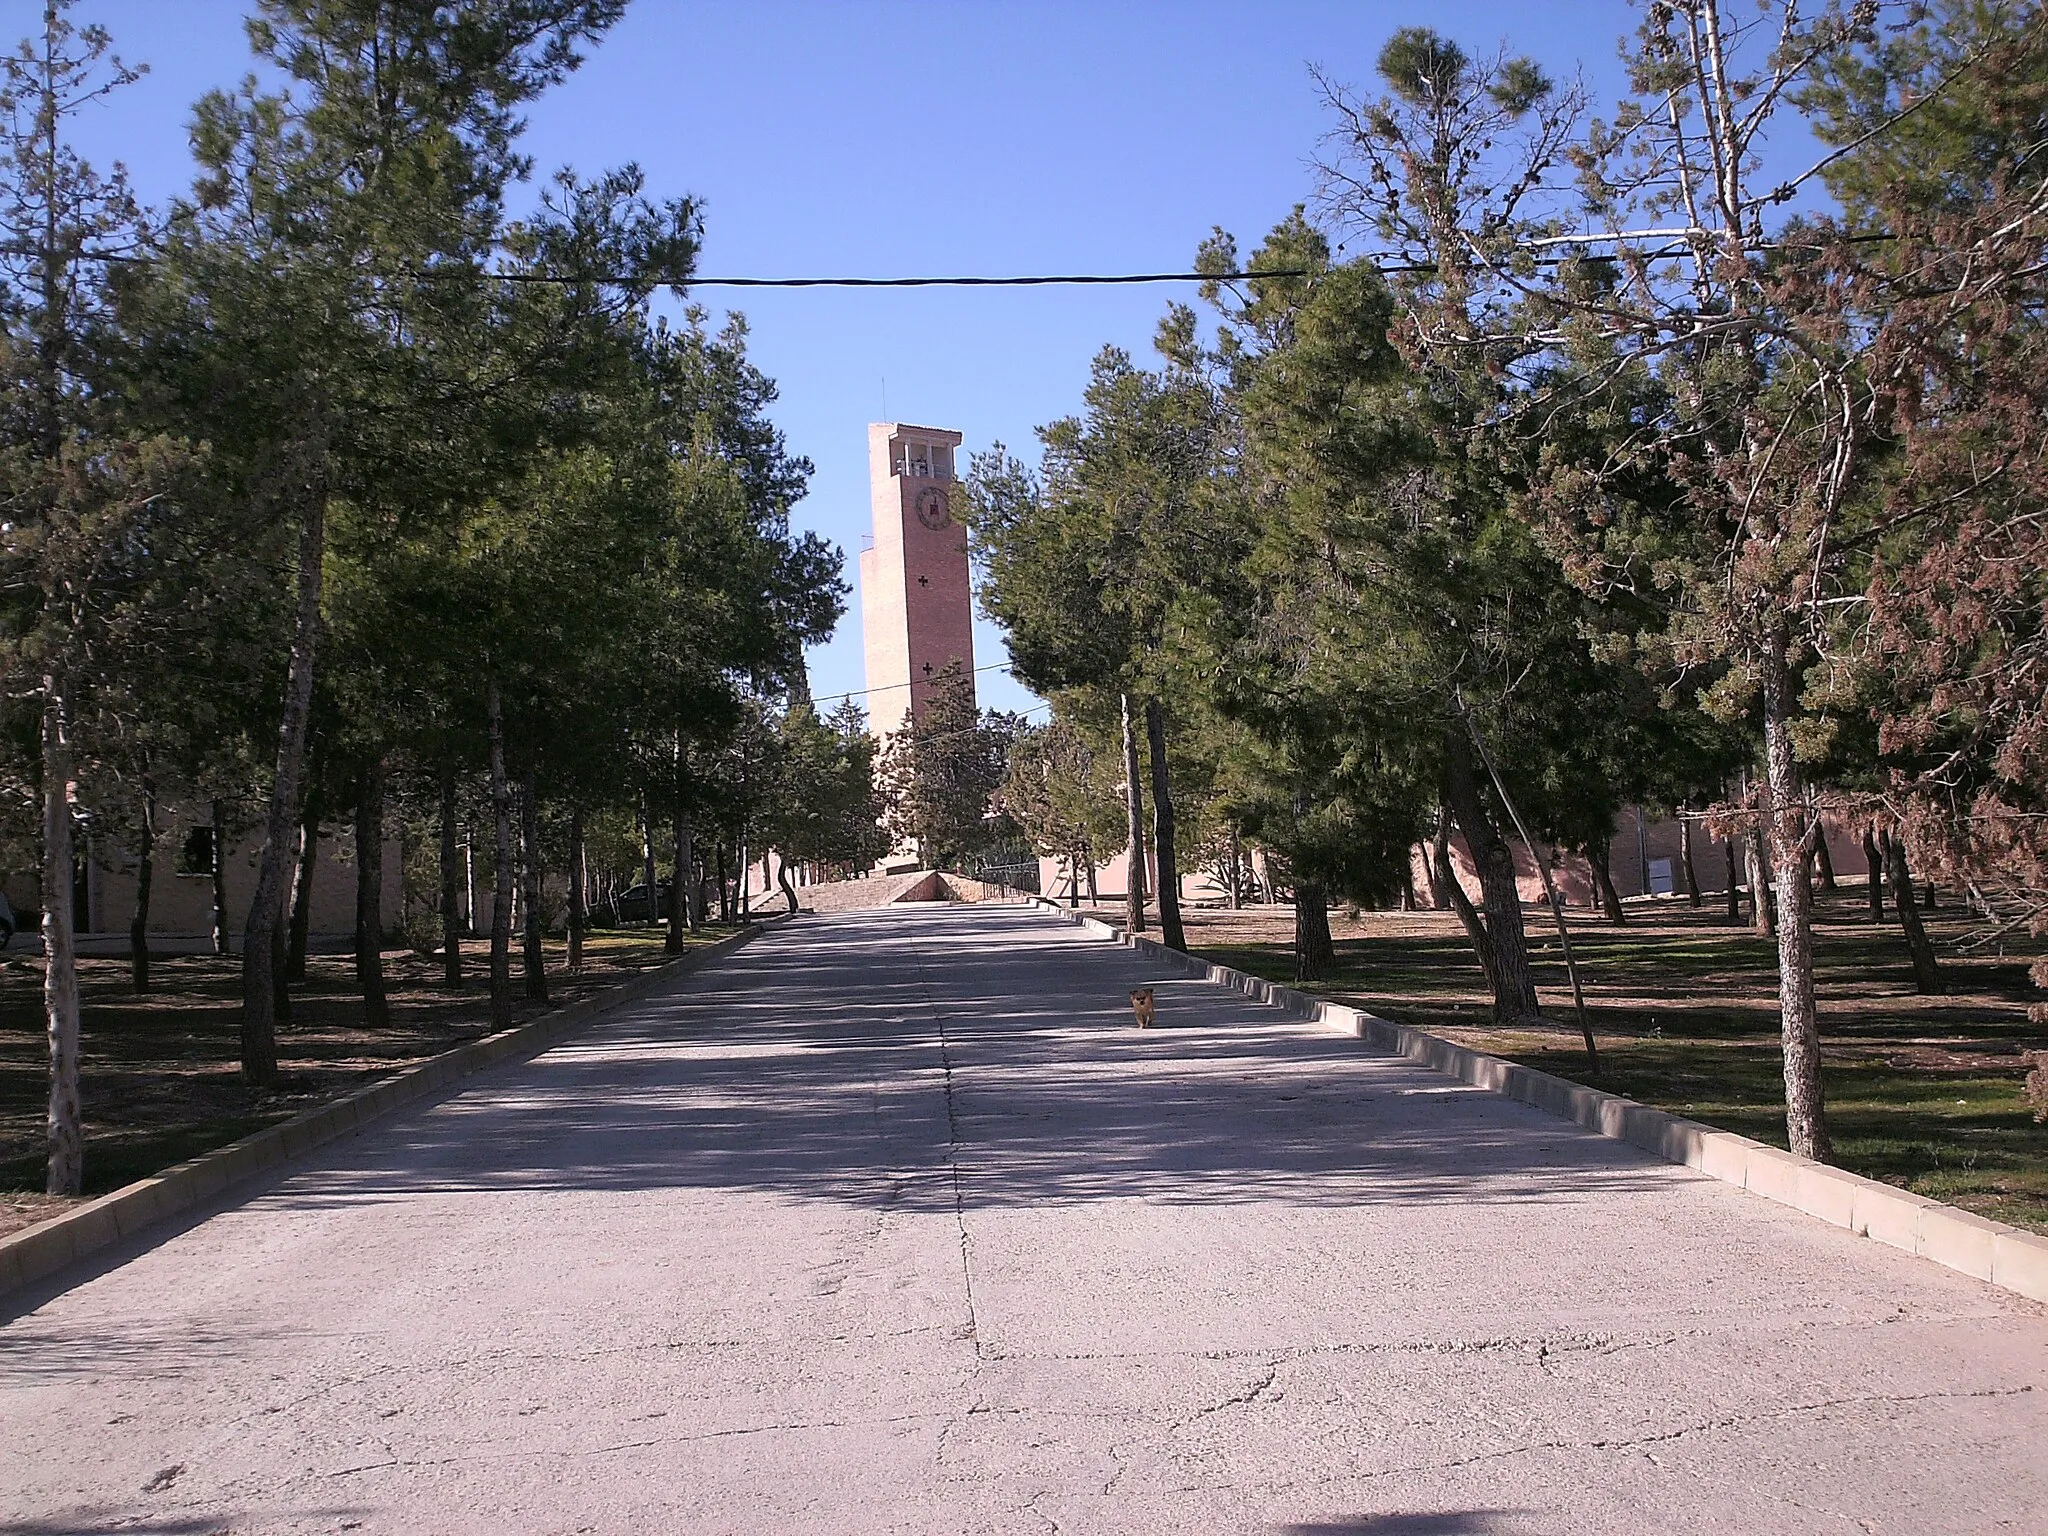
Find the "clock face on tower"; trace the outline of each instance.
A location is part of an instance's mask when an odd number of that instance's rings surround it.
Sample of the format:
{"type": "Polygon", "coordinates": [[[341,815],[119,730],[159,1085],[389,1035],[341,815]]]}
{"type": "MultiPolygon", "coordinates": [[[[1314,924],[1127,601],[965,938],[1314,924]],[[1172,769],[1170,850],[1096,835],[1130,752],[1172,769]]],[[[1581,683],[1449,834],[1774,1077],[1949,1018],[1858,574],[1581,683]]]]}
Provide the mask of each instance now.
{"type": "Polygon", "coordinates": [[[947,492],[936,486],[925,486],[918,491],[915,502],[915,510],[919,522],[928,529],[937,530],[945,528],[950,522],[947,492]]]}

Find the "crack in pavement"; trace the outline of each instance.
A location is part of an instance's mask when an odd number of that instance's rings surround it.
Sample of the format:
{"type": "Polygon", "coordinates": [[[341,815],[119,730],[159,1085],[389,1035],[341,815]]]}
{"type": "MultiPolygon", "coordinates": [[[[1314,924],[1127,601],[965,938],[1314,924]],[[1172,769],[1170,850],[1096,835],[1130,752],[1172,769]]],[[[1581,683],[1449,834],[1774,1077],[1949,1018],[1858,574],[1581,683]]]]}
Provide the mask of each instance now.
{"type": "Polygon", "coordinates": [[[1358,1356],[1438,1355],[1445,1356],[1540,1352],[1553,1358],[1568,1354],[1607,1357],[1632,1350],[1668,1348],[1688,1338],[1711,1337],[1711,1330],[1689,1329],[1630,1339],[1607,1334],[1579,1334],[1345,1342],[1297,1346],[1278,1350],[1268,1347],[1227,1350],[1179,1351],[1009,1351],[994,1343],[984,1346],[984,1357],[992,1362],[1084,1363],[1145,1362],[1180,1360],[1289,1362],[1358,1356]]]}
{"type": "Polygon", "coordinates": [[[1246,1389],[1199,1408],[1193,1413],[1169,1426],[1168,1433],[1173,1434],[1208,1416],[1232,1407],[1257,1405],[1273,1385],[1281,1368],[1284,1357],[1269,1358],[1263,1376],[1246,1389]]]}
{"type": "Polygon", "coordinates": [[[923,1413],[857,1420],[806,1420],[744,1426],[687,1435],[663,1436],[581,1448],[536,1448],[419,1458],[391,1458],[323,1472],[317,1475],[331,1479],[391,1468],[409,1469],[534,1458],[579,1459],[613,1455],[622,1452],[776,1433],[827,1430],[932,1422],[938,1415],[923,1413]]]}
{"type": "Polygon", "coordinates": [[[1111,1497],[1129,1469],[1119,1444],[1113,1440],[1106,1440],[1105,1448],[1114,1466],[1112,1474],[1102,1487],[1101,1496],[1106,1499],[1111,1497]]]}
{"type": "Polygon", "coordinates": [[[1993,1399],[2032,1393],[2031,1384],[2018,1387],[1905,1394],[1879,1394],[1825,1399],[1752,1414],[1734,1414],[1699,1421],[1666,1431],[1620,1439],[1573,1440],[1565,1439],[1537,1441],[1452,1459],[1351,1473],[1347,1475],[1297,1480],[1285,1486],[1301,1487],[1377,1480],[1397,1476],[1446,1472],[1482,1463],[1543,1452],[1627,1451],[1675,1441],[1700,1433],[1731,1429],[1843,1407],[1895,1406],[1944,1399],[1993,1399]]]}
{"type": "Polygon", "coordinates": [[[1052,1490],[1043,1490],[1035,1494],[1022,1505],[1018,1506],[1012,1513],[1029,1515],[1045,1522],[1050,1531],[1056,1536],[1062,1530],[1056,1518],[1037,1507],[1041,1501],[1053,1496],[1052,1490]]]}
{"type": "Polygon", "coordinates": [[[946,1016],[933,995],[930,975],[921,947],[913,944],[910,951],[918,970],[920,991],[934,1027],[939,1048],[948,1133],[947,1158],[950,1170],[967,1320],[964,1338],[973,1343],[978,1359],[981,1352],[980,1331],[974,1293],[971,1254],[971,1240],[965,1217],[964,1179],[960,1156],[963,1143],[955,1084],[955,1068],[946,1027],[946,1016]]]}

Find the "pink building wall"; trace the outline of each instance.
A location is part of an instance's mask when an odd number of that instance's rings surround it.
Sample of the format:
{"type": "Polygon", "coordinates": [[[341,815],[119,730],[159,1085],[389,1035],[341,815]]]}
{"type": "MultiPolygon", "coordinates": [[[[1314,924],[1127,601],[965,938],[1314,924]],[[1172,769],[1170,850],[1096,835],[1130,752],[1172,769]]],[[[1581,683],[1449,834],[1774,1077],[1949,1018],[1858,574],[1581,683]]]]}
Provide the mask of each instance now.
{"type": "MultiPolygon", "coordinates": [[[[1680,857],[1681,828],[1676,820],[1646,816],[1639,825],[1633,807],[1621,813],[1611,848],[1610,863],[1616,889],[1624,898],[1668,892],[1683,898],[1685,889],[1680,857]]],[[[1599,898],[1589,864],[1581,855],[1550,850],[1553,875],[1566,906],[1584,909],[1597,906],[1599,898]]],[[[1728,888],[1724,845],[1695,823],[1693,838],[1695,866],[1702,894],[1721,894],[1728,888]]],[[[1838,878],[1860,880],[1867,871],[1858,831],[1830,822],[1827,828],[1828,849],[1838,878]]],[[[1102,901],[1124,900],[1126,855],[1122,851],[1096,866],[1096,887],[1102,901]]],[[[1545,899],[1540,873],[1518,840],[1511,840],[1522,900],[1533,905],[1545,899]]],[[[1184,870],[1179,884],[1183,901],[1219,901],[1227,894],[1205,871],[1184,870]]],[[[1476,901],[1481,893],[1475,867],[1461,837],[1452,838],[1452,862],[1467,893],[1476,901]]],[[[1057,889],[1064,901],[1069,866],[1063,858],[1040,858],[1040,891],[1050,897],[1057,889]]],[[[1411,852],[1412,877],[1419,902],[1426,907],[1431,897],[1423,848],[1411,852]]],[[[1148,889],[1156,888],[1156,860],[1148,852],[1148,889]]],[[[1744,884],[1738,847],[1737,885],[1744,884]]]]}
{"type": "Polygon", "coordinates": [[[900,423],[875,423],[868,426],[874,545],[861,551],[858,564],[870,723],[878,736],[899,730],[906,714],[920,713],[929,687],[948,664],[957,661],[973,686],[972,593],[965,527],[954,518],[957,489],[954,458],[963,439],[959,432],[900,423]]]}

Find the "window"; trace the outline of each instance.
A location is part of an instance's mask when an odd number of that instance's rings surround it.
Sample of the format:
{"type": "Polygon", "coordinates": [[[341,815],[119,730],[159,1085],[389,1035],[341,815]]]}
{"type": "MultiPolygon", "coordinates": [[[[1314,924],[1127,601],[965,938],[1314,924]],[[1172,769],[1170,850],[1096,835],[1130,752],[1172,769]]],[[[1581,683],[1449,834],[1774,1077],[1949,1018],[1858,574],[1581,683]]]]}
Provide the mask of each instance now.
{"type": "Polygon", "coordinates": [[[214,834],[211,827],[200,826],[190,829],[179,851],[177,862],[177,873],[187,875],[210,875],[213,869],[214,849],[214,834]]]}

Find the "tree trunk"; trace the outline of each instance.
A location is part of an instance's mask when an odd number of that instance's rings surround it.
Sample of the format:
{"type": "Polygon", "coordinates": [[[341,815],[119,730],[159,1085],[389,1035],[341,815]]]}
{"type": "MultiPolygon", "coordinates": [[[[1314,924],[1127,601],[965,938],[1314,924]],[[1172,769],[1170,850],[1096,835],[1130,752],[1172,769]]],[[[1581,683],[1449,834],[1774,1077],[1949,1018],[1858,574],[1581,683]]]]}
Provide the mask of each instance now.
{"type": "Polygon", "coordinates": [[[150,954],[148,940],[153,881],[153,856],[157,833],[157,804],[153,777],[146,771],[141,780],[141,817],[137,858],[135,899],[130,928],[131,952],[130,965],[132,991],[145,995],[150,989],[150,954]]]}
{"type": "Polygon", "coordinates": [[[1861,835],[1867,870],[1866,906],[1870,923],[1882,924],[1884,916],[1882,855],[1871,826],[1866,824],[1861,835]]]}
{"type": "Polygon", "coordinates": [[[1834,1153],[1826,1119],[1818,1035],[1809,875],[1810,848],[1804,796],[1797,771],[1791,727],[1793,685],[1788,666],[1788,642],[1782,632],[1774,636],[1762,667],[1766,779],[1765,817],[1775,869],[1775,893],[1758,892],[1758,906],[1775,905],[1780,979],[1780,998],[1788,1143],[1795,1154],[1825,1163],[1834,1153]]]}
{"type": "Polygon", "coordinates": [[[729,879],[727,848],[722,838],[717,844],[716,856],[717,879],[719,902],[719,921],[723,924],[729,924],[732,920],[733,907],[729,879]]]}
{"type": "MultiPolygon", "coordinates": [[[[1453,870],[1450,853],[1451,819],[1448,809],[1440,809],[1429,851],[1425,858],[1425,869],[1430,885],[1433,909],[1441,911],[1452,909],[1453,903],[1444,872],[1453,870]]],[[[1448,880],[1448,884],[1455,885],[1454,873],[1448,880]]]]}
{"type": "Polygon", "coordinates": [[[1821,824],[1820,835],[1815,846],[1815,855],[1820,889],[1831,896],[1837,892],[1837,878],[1832,862],[1825,825],[1821,824]]]}
{"type": "Polygon", "coordinates": [[[1725,901],[1726,905],[1726,920],[1730,925],[1739,923],[1741,919],[1740,901],[1741,894],[1738,864],[1734,840],[1732,836],[1723,839],[1726,869],[1725,901]]]}
{"type": "Polygon", "coordinates": [[[1703,898],[1695,857],[1692,821],[1680,811],[1681,861],[1684,884],[1689,903],[1695,909],[1702,908],[1703,898]]]}
{"type": "Polygon", "coordinates": [[[688,897],[688,873],[692,860],[692,825],[690,819],[679,811],[675,816],[672,829],[672,847],[674,867],[670,890],[668,923],[664,947],[667,954],[680,954],[687,946],[691,904],[688,897]]]}
{"type": "Polygon", "coordinates": [[[1903,840],[1895,833],[1887,830],[1879,838],[1886,876],[1892,888],[1893,904],[1908,944],[1917,993],[1924,996],[1946,996],[1948,985],[1912,894],[1912,883],[1903,840]]]}
{"type": "Polygon", "coordinates": [[[1233,821],[1228,830],[1229,885],[1228,889],[1229,909],[1235,911],[1242,909],[1243,855],[1239,829],[1233,821]]]}
{"type": "Polygon", "coordinates": [[[778,865],[777,882],[783,892],[788,904],[787,911],[793,914],[800,910],[800,904],[794,884],[790,880],[789,865],[786,859],[778,865]]]}
{"type": "Polygon", "coordinates": [[[292,1012],[291,999],[287,978],[289,959],[289,911],[281,915],[286,919],[273,930],[273,963],[275,1020],[280,1025],[290,1022],[292,1012]]]}
{"type": "Polygon", "coordinates": [[[374,1029],[388,1028],[390,1020],[382,967],[383,928],[381,908],[382,881],[384,763],[381,758],[366,765],[359,783],[355,820],[356,899],[355,962],[358,983],[363,1002],[366,1027],[374,1029]]]}
{"type": "Polygon", "coordinates": [[[1460,728],[1448,727],[1445,732],[1444,797],[1465,837],[1481,880],[1485,935],[1492,951],[1492,979],[1496,1019],[1505,1025],[1526,1017],[1540,1017],[1541,1012],[1528,959],[1524,924],[1512,852],[1485,809],[1473,771],[1472,748],[1460,728]]]}
{"type": "MultiPolygon", "coordinates": [[[[1473,747],[1487,769],[1492,784],[1538,872],[1557,933],[1573,991],[1575,1007],[1591,1069],[1596,1075],[1600,1067],[1597,1044],[1586,1008],[1582,980],[1571,943],[1563,902],[1552,874],[1549,860],[1535,841],[1508,790],[1506,782],[1469,712],[1463,718],[1473,747]]],[[[1639,806],[1637,818],[1639,836],[1642,824],[1639,806]]]]}
{"type": "Polygon", "coordinates": [[[1627,917],[1611,874],[1611,837],[1601,840],[1597,850],[1588,850],[1588,860],[1605,916],[1610,923],[1619,926],[1627,925],[1627,917]]]}
{"type": "Polygon", "coordinates": [[[1495,974],[1492,945],[1481,917],[1470,901],[1456,872],[1449,844],[1449,814],[1446,810],[1432,851],[1437,860],[1436,887],[1459,918],[1485,977],[1489,991],[1498,994],[1499,984],[1495,974]]]}
{"type": "Polygon", "coordinates": [[[544,1002],[548,999],[544,944],[547,918],[543,886],[544,862],[540,834],[537,767],[529,767],[520,797],[522,814],[522,903],[524,910],[524,939],[522,957],[524,994],[528,1000],[544,1002]]]}
{"type": "Polygon", "coordinates": [[[42,867],[41,871],[42,931],[45,955],[44,998],[51,1077],[46,1121],[48,1152],[45,1192],[58,1196],[79,1196],[83,1183],[83,1150],[80,1096],[80,1007],[74,937],[74,855],[71,792],[72,774],[65,691],[59,676],[45,675],[41,733],[42,867]]]}
{"type": "Polygon", "coordinates": [[[1295,891],[1295,980],[1296,984],[1323,980],[1334,966],[1334,947],[1328,920],[1326,891],[1318,884],[1298,884],[1295,891]]]}
{"type": "Polygon", "coordinates": [[[701,928],[704,917],[700,883],[696,875],[696,858],[693,820],[687,817],[679,819],[677,865],[673,876],[672,903],[680,900],[689,929],[694,933],[701,928]]]}
{"type": "Polygon", "coordinates": [[[1154,843],[1158,868],[1158,897],[1161,937],[1168,947],[1185,952],[1186,943],[1180,907],[1174,812],[1162,706],[1155,696],[1146,700],[1145,715],[1150,761],[1154,843]]]}
{"type": "Polygon", "coordinates": [[[1773,893],[1767,872],[1769,855],[1766,849],[1766,831],[1760,826],[1745,839],[1751,909],[1750,920],[1753,932],[1759,937],[1772,937],[1776,931],[1773,893]]]}
{"type": "Polygon", "coordinates": [[[640,796],[639,819],[642,847],[643,882],[646,893],[647,920],[651,926],[660,917],[655,853],[652,837],[652,826],[648,798],[644,790],[640,796]]]}
{"type": "Polygon", "coordinates": [[[241,1062],[243,1076],[252,1083],[266,1084],[275,1079],[276,966],[280,947],[275,940],[283,915],[287,864],[298,819],[302,775],[310,726],[313,683],[321,619],[324,553],[324,491],[316,486],[309,489],[298,554],[297,601],[277,757],[256,880],[244,932],[241,1062]]]}
{"type": "Polygon", "coordinates": [[[321,807],[310,790],[301,816],[300,839],[285,965],[285,980],[301,984],[306,980],[310,933],[311,910],[320,836],[321,807]]]}
{"type": "Polygon", "coordinates": [[[457,816],[457,780],[453,768],[443,768],[439,781],[439,902],[442,937],[442,968],[444,985],[452,990],[461,988],[463,981],[462,926],[460,888],[462,873],[458,861],[457,816]]]}
{"type": "Polygon", "coordinates": [[[212,951],[216,956],[227,956],[230,952],[227,924],[226,861],[227,826],[223,800],[216,798],[210,802],[210,840],[209,873],[212,905],[210,942],[212,951]]]}
{"type": "Polygon", "coordinates": [[[587,857],[582,806],[572,806],[569,827],[567,944],[566,969],[570,976],[580,975],[583,968],[585,931],[587,926],[588,882],[587,857]]]}
{"type": "Polygon", "coordinates": [[[751,920],[750,880],[751,870],[751,855],[746,828],[743,823],[736,853],[736,859],[738,875],[736,901],[738,922],[745,923],[751,920]]]}
{"type": "Polygon", "coordinates": [[[511,789],[505,765],[501,695],[495,679],[488,687],[489,768],[494,834],[493,901],[490,940],[491,1017],[494,1029],[509,1028],[512,1022],[511,971],[510,954],[513,894],[511,789]]]}
{"type": "Polygon", "coordinates": [[[74,901],[73,923],[74,943],[78,934],[90,934],[97,931],[92,915],[94,874],[93,867],[93,842],[90,829],[75,827],[73,844],[74,858],[74,874],[73,879],[74,901]]]}
{"type": "Polygon", "coordinates": [[[1120,702],[1127,822],[1126,928],[1130,934],[1145,932],[1145,850],[1138,754],[1129,694],[1120,694],[1120,702]]]}
{"type": "Polygon", "coordinates": [[[1092,849],[1086,851],[1087,861],[1085,870],[1087,885],[1088,901],[1091,907],[1099,904],[1100,898],[1097,871],[1092,849]]]}

